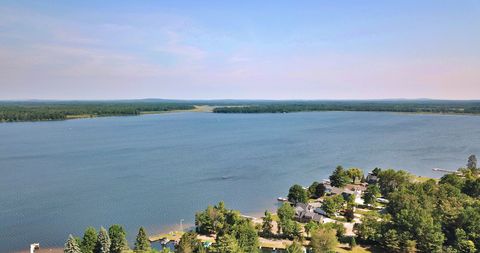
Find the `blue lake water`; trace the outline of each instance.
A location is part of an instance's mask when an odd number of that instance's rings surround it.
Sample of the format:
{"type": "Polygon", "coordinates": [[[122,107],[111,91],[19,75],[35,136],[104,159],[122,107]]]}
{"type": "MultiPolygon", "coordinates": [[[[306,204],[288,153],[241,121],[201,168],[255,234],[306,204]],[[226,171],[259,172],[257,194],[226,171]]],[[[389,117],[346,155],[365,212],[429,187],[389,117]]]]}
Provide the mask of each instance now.
{"type": "Polygon", "coordinates": [[[131,117],[111,117],[51,122],[0,123],[0,253],[26,249],[31,242],[40,242],[42,247],[62,246],[69,233],[81,236],[86,226],[105,227],[117,223],[125,225],[131,244],[139,226],[145,226],[150,233],[165,231],[185,219],[185,227],[193,223],[195,211],[222,200],[230,207],[249,214],[256,214],[275,207],[275,197],[284,196],[290,185],[297,183],[305,185],[327,178],[336,165],[361,167],[367,172],[375,167],[404,169],[420,175],[440,177],[430,170],[435,167],[454,169],[464,165],[469,154],[480,154],[480,117],[472,116],[420,115],[367,112],[313,112],[284,114],[241,114],[177,113],[131,117]]]}

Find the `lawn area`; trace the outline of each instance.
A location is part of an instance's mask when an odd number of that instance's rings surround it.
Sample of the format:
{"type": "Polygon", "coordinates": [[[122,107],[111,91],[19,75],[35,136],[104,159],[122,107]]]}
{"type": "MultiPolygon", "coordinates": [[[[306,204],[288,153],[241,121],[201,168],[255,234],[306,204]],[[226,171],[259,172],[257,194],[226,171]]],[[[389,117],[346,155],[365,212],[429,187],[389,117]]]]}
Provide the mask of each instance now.
{"type": "Polygon", "coordinates": [[[373,252],[368,249],[360,246],[355,246],[353,250],[351,250],[348,248],[338,247],[336,248],[336,252],[340,253],[344,253],[348,252],[353,253],[371,253],[373,252]]]}
{"type": "Polygon", "coordinates": [[[435,180],[436,181],[440,180],[438,179],[432,178],[421,176],[415,176],[413,179],[414,182],[421,183],[425,182],[431,179],[435,180]]]}

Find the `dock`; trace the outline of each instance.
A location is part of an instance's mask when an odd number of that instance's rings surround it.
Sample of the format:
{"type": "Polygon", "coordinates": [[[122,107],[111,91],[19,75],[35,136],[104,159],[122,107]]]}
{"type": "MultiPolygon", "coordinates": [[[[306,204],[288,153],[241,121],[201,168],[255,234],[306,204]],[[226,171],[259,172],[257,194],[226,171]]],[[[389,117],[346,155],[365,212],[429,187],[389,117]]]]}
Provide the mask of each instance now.
{"type": "Polygon", "coordinates": [[[453,170],[438,168],[432,168],[432,171],[440,172],[453,173],[458,173],[458,172],[457,170],[453,170]]]}

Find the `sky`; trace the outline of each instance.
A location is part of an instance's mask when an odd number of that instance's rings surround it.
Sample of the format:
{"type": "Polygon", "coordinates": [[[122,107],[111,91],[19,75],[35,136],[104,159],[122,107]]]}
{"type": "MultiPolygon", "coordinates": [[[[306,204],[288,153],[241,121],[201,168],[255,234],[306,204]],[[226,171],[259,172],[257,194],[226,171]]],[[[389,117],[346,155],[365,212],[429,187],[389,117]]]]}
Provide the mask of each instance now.
{"type": "Polygon", "coordinates": [[[0,5],[0,99],[126,99],[149,98],[189,99],[363,99],[408,98],[460,99],[480,99],[480,0],[414,0],[380,1],[351,0],[341,1],[326,0],[298,1],[269,0],[235,1],[218,0],[164,1],[43,1],[1,0],[0,5]]]}

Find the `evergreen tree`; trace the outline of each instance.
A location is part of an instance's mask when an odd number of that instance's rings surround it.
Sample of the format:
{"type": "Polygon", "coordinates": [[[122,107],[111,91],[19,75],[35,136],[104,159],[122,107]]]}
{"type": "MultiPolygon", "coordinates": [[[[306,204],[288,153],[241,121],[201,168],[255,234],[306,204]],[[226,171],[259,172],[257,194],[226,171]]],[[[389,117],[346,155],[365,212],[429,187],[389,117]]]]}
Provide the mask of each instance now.
{"type": "Polygon", "coordinates": [[[477,168],[477,159],[475,155],[470,155],[468,159],[467,165],[467,169],[474,170],[477,168]]]}
{"type": "Polygon", "coordinates": [[[135,246],[134,250],[137,252],[146,252],[151,250],[151,246],[147,236],[147,234],[144,228],[142,227],[140,227],[137,237],[136,236],[135,246]]]}
{"type": "Polygon", "coordinates": [[[199,247],[203,247],[200,242],[197,238],[197,234],[193,232],[188,232],[183,234],[179,242],[176,246],[176,253],[193,253],[198,251],[199,247]]]}
{"type": "Polygon", "coordinates": [[[94,253],[96,244],[97,242],[97,234],[96,229],[92,227],[88,227],[85,231],[80,245],[82,253],[94,253]]]}
{"type": "Polygon", "coordinates": [[[126,239],[126,233],[122,225],[114,224],[109,229],[108,233],[111,241],[110,250],[111,253],[120,253],[124,250],[128,249],[128,243],[126,239]]]}
{"type": "Polygon", "coordinates": [[[342,166],[337,166],[337,167],[329,178],[332,186],[341,188],[348,184],[348,183],[350,180],[350,178],[345,171],[342,166]]]}
{"type": "Polygon", "coordinates": [[[78,244],[77,240],[71,235],[70,234],[67,241],[65,244],[64,249],[64,253],[81,253],[81,250],[79,245],[78,244]]]}
{"type": "Polygon", "coordinates": [[[228,234],[223,235],[219,237],[218,236],[216,242],[213,246],[213,252],[216,253],[243,253],[244,251],[240,248],[236,239],[232,236],[228,234]]]}
{"type": "Polygon", "coordinates": [[[95,253],[110,253],[110,251],[111,241],[109,236],[108,233],[104,227],[101,227],[98,234],[98,238],[97,243],[95,249],[95,253]]]}

